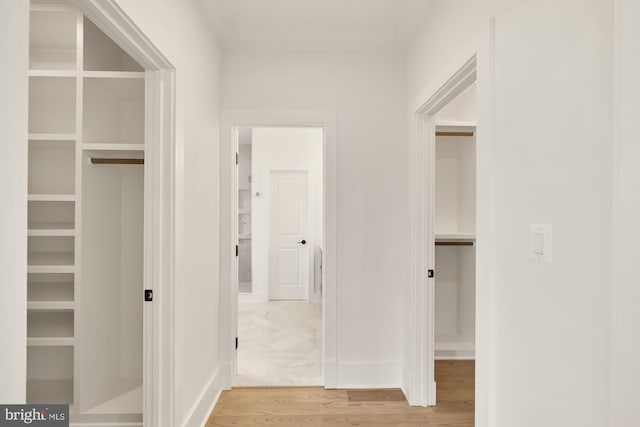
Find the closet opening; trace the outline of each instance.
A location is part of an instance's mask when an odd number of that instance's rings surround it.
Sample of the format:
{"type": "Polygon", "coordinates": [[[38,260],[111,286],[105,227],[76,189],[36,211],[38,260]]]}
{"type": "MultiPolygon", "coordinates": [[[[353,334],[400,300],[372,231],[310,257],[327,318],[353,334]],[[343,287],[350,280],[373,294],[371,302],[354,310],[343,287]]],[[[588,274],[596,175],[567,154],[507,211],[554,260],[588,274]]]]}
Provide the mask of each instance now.
{"type": "Polygon", "coordinates": [[[68,404],[71,425],[159,425],[171,404],[171,389],[161,390],[158,385],[173,374],[157,361],[170,357],[172,314],[166,309],[172,305],[173,224],[173,144],[173,74],[172,67],[112,0],[73,2],[31,1],[29,51],[29,124],[28,145],[27,370],[27,404],[68,404]],[[147,288],[164,297],[160,305],[144,301],[143,292],[147,288]]]}
{"type": "Polygon", "coordinates": [[[407,340],[410,356],[404,390],[411,405],[430,406],[447,400],[451,394],[473,401],[475,397],[476,313],[476,287],[477,267],[476,263],[477,191],[477,108],[476,95],[477,62],[475,54],[414,113],[414,134],[412,139],[413,229],[412,257],[413,263],[409,313],[410,325],[407,340]]]}
{"type": "Polygon", "coordinates": [[[237,339],[235,375],[232,380],[232,386],[307,386],[324,384],[322,362],[322,261],[324,228],[323,189],[323,131],[322,127],[240,126],[235,129],[236,142],[237,210],[236,223],[237,339]]]}

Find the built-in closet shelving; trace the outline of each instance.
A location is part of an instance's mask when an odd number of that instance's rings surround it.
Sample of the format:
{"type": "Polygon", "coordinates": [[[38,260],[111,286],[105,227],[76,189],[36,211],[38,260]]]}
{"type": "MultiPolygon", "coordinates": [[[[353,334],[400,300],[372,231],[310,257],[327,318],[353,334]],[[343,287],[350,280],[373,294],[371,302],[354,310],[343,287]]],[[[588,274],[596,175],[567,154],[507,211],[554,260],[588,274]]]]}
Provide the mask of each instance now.
{"type": "Polygon", "coordinates": [[[28,226],[27,340],[27,403],[70,404],[72,417],[84,422],[141,422],[142,346],[142,309],[141,305],[144,167],[128,165],[97,166],[91,163],[92,157],[144,159],[145,123],[145,70],[71,4],[33,1],[30,20],[28,226]]]}
{"type": "Polygon", "coordinates": [[[250,294],[252,291],[252,260],[251,256],[252,250],[251,228],[252,224],[252,194],[251,177],[252,161],[251,128],[242,128],[239,130],[238,175],[238,186],[239,190],[238,195],[238,283],[240,294],[250,294]]]}
{"type": "Polygon", "coordinates": [[[436,272],[435,281],[436,303],[436,359],[470,359],[475,357],[475,223],[476,211],[475,124],[464,122],[439,122],[437,126],[435,172],[436,176],[435,189],[435,264],[436,272]]]}

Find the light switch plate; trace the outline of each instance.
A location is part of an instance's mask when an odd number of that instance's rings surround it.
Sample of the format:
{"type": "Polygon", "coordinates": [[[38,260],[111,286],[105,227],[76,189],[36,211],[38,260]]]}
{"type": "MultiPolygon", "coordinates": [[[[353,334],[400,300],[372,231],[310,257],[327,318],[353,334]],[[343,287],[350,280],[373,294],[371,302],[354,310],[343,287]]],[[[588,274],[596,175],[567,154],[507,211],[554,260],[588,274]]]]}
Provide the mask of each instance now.
{"type": "Polygon", "coordinates": [[[530,224],[530,256],[531,260],[536,262],[550,264],[552,263],[552,225],[544,224],[530,224]]]}

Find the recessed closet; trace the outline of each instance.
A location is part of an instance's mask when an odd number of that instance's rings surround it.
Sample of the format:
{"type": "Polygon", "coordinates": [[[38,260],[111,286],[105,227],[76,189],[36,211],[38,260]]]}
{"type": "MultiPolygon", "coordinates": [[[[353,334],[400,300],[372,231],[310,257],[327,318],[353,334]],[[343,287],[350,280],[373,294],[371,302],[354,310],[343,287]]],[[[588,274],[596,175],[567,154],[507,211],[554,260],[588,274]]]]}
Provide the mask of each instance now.
{"type": "Polygon", "coordinates": [[[33,2],[30,23],[28,236],[27,402],[34,404],[70,404],[71,422],[142,424],[143,342],[144,170],[145,115],[145,70],[71,4],[33,2]]]}
{"type": "Polygon", "coordinates": [[[435,209],[434,218],[435,240],[435,359],[475,359],[475,325],[476,227],[476,161],[475,84],[455,99],[436,116],[435,165],[435,209]]]}
{"type": "Polygon", "coordinates": [[[252,147],[251,143],[252,133],[252,128],[248,127],[241,127],[237,129],[238,135],[238,222],[237,226],[238,234],[238,287],[240,298],[243,298],[253,293],[252,278],[252,184],[251,173],[252,169],[252,147]]]}

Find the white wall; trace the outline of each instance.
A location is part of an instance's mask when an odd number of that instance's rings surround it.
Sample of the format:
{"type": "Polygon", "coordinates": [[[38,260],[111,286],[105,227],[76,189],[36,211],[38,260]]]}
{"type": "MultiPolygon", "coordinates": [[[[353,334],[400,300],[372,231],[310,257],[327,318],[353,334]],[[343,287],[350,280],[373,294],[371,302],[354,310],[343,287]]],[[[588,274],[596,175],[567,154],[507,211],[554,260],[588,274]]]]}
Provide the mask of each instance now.
{"type": "Polygon", "coordinates": [[[223,59],[222,104],[224,109],[256,110],[336,110],[338,118],[338,187],[337,322],[338,385],[399,385],[402,356],[402,340],[404,300],[403,288],[408,279],[408,152],[404,69],[402,55],[389,54],[311,53],[279,52],[225,51],[223,59]]]}
{"type": "Polygon", "coordinates": [[[10,0],[0,2],[0,48],[7,59],[0,69],[0,91],[3,95],[0,100],[0,142],[2,149],[0,160],[0,206],[0,272],[0,287],[2,294],[0,301],[0,339],[2,349],[0,353],[0,403],[24,403],[26,398],[26,306],[27,200],[27,110],[28,88],[27,70],[28,66],[29,4],[23,0],[10,0]]]}
{"type": "Polygon", "coordinates": [[[476,84],[472,84],[448,104],[437,113],[436,120],[437,123],[457,122],[462,122],[475,123],[477,120],[477,91],[476,84]]]}
{"type": "Polygon", "coordinates": [[[553,0],[505,0],[469,2],[439,0],[407,56],[411,114],[474,53],[478,53],[479,72],[478,87],[479,120],[478,139],[478,304],[479,316],[478,333],[477,426],[603,426],[608,424],[609,392],[609,369],[611,194],[611,81],[612,5],[611,1],[553,0]],[[528,226],[532,223],[553,223],[554,259],[552,265],[535,264],[528,260],[528,226]],[[492,90],[489,21],[495,15],[495,85],[492,90]],[[495,243],[495,265],[490,265],[491,245],[495,243]],[[495,108],[494,129],[489,120],[492,104],[495,108]]]}
{"type": "Polygon", "coordinates": [[[322,167],[323,137],[321,128],[253,128],[252,149],[252,236],[253,292],[265,300],[268,299],[270,206],[271,194],[270,186],[271,178],[271,171],[307,171],[308,185],[307,223],[308,227],[307,245],[309,257],[309,300],[320,300],[320,292],[314,293],[313,273],[315,246],[322,244],[322,211],[323,207],[322,188],[322,167]],[[260,197],[254,196],[259,192],[260,197]]]}
{"type": "Polygon", "coordinates": [[[214,376],[219,368],[218,311],[219,171],[219,78],[220,52],[208,23],[195,2],[180,0],[117,0],[117,2],[176,68],[176,152],[177,156],[176,179],[176,248],[175,291],[175,425],[182,426],[191,418],[190,425],[201,425],[200,413],[205,412],[215,396],[214,376]]]}
{"type": "Polygon", "coordinates": [[[614,158],[614,200],[613,279],[611,381],[611,415],[609,426],[622,427],[640,425],[640,414],[638,410],[640,374],[640,331],[640,312],[637,305],[640,300],[640,272],[638,268],[638,242],[640,238],[640,193],[637,186],[640,181],[640,146],[638,138],[640,127],[638,116],[640,109],[640,86],[638,79],[640,72],[640,29],[637,24],[637,18],[640,14],[640,3],[634,0],[616,0],[616,48],[615,77],[617,85],[615,89],[616,131],[614,158]]]}

